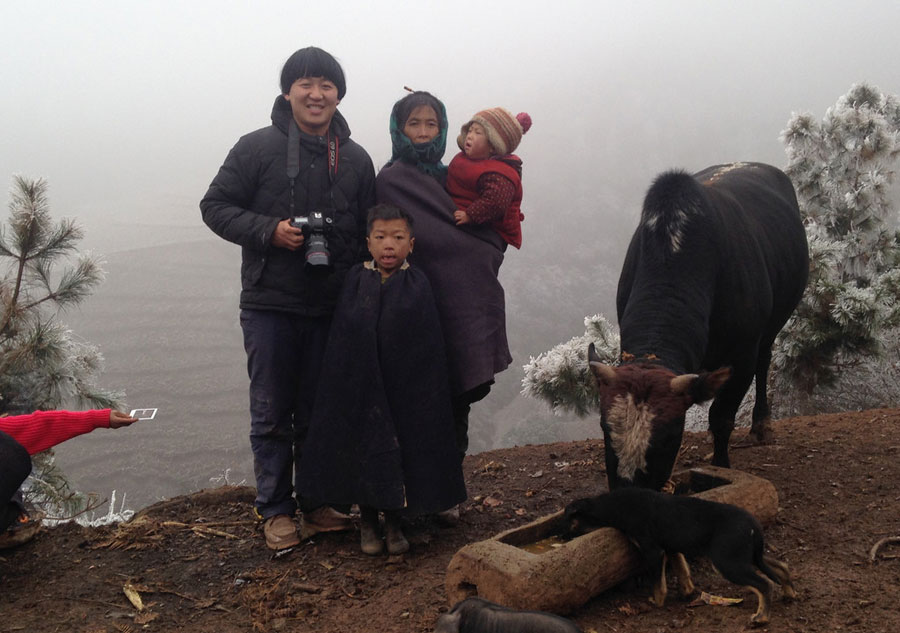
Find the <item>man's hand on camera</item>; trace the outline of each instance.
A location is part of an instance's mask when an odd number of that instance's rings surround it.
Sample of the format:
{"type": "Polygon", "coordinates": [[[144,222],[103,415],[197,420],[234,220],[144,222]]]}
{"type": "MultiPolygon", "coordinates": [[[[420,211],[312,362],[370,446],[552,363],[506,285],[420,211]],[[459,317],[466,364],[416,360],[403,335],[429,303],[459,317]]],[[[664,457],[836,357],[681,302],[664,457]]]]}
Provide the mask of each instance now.
{"type": "Polygon", "coordinates": [[[293,251],[297,250],[304,244],[304,237],[300,228],[292,226],[289,218],[279,222],[271,238],[271,243],[274,247],[283,248],[293,251]]]}
{"type": "Polygon", "coordinates": [[[110,410],[110,428],[116,429],[125,426],[127,426],[139,420],[129,415],[117,410],[110,410]]]}

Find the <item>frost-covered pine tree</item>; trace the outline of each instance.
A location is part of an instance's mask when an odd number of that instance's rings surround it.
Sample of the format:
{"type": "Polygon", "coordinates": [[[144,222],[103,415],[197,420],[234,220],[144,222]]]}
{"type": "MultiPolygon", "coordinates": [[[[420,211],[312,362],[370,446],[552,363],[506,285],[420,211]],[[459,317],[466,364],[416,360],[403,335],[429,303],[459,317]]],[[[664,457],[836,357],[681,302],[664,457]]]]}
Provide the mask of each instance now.
{"type": "Polygon", "coordinates": [[[581,416],[599,411],[599,394],[594,384],[594,379],[589,369],[587,354],[589,344],[594,343],[596,352],[605,363],[614,364],[618,358],[619,342],[619,332],[601,314],[584,318],[585,333],[534,357],[524,366],[523,394],[547,402],[555,413],[572,412],[581,416]]]}
{"type": "MultiPolygon", "coordinates": [[[[94,382],[102,367],[102,357],[95,347],[80,340],[58,319],[62,311],[83,301],[102,280],[103,274],[99,259],[89,254],[78,253],[77,246],[83,232],[73,220],[65,219],[55,222],[50,216],[46,181],[15,177],[10,196],[8,224],[0,226],[0,329],[0,414],[18,414],[69,407],[102,408],[115,406],[122,395],[99,388],[94,382]]],[[[71,514],[84,504],[84,499],[70,490],[64,476],[55,465],[51,450],[35,456],[33,473],[27,485],[30,502],[71,514]]]]}
{"type": "Polygon", "coordinates": [[[793,115],[781,135],[788,157],[787,171],[795,186],[809,241],[811,261],[810,281],[802,302],[782,332],[773,351],[773,382],[779,392],[797,395],[784,414],[816,410],[876,406],[898,395],[896,375],[885,382],[884,371],[896,373],[900,287],[900,245],[898,241],[896,209],[890,195],[894,163],[900,153],[900,102],[896,96],[883,94],[867,84],[856,84],[829,109],[821,121],[806,113],[793,115]]]}

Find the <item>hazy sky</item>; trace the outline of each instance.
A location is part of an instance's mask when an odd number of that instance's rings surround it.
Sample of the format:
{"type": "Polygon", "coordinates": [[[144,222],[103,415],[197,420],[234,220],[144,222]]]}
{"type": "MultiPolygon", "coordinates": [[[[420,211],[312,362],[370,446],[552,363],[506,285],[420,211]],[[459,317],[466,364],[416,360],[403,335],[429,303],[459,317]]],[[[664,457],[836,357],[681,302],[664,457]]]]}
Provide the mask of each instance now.
{"type": "Polygon", "coordinates": [[[476,110],[497,105],[530,112],[535,124],[519,148],[525,163],[526,208],[536,230],[563,206],[596,195],[600,207],[604,183],[633,181],[644,186],[655,173],[675,165],[695,170],[716,162],[753,159],[784,164],[778,135],[793,110],[809,110],[819,116],[857,81],[869,81],[885,92],[900,92],[899,2],[802,1],[706,2],[696,0],[509,2],[251,2],[187,0],[64,2],[2,0],[0,5],[1,181],[9,183],[13,173],[49,178],[54,212],[82,217],[94,241],[104,238],[107,252],[140,244],[128,238],[128,228],[148,224],[180,225],[192,236],[200,223],[196,204],[230,148],[240,135],[267,124],[283,61],[296,49],[313,43],[335,54],[344,65],[349,87],[341,108],[358,140],[380,165],[389,155],[388,114],[404,85],[431,91],[446,101],[454,131],[476,110]]]}

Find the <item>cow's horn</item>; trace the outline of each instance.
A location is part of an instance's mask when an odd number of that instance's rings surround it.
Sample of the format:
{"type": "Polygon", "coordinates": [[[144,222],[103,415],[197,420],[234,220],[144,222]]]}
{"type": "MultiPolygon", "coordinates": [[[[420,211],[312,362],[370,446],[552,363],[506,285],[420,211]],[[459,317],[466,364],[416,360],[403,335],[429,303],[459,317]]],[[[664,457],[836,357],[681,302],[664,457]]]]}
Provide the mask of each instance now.
{"type": "Polygon", "coordinates": [[[689,389],[694,380],[698,378],[698,374],[684,374],[672,378],[670,384],[670,388],[674,394],[683,394],[689,389]]]}

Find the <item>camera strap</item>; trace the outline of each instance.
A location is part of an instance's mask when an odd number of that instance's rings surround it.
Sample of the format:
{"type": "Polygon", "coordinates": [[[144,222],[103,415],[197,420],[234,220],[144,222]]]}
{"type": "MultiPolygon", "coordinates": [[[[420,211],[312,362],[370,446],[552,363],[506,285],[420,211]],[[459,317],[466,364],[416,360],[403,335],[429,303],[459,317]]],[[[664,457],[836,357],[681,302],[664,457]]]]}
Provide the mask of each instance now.
{"type": "Polygon", "coordinates": [[[296,122],[291,120],[288,130],[286,173],[290,183],[290,215],[292,218],[295,214],[295,184],[300,168],[300,131],[296,122]]]}
{"type": "Polygon", "coordinates": [[[328,142],[329,177],[330,182],[333,184],[337,174],[337,167],[339,156],[339,142],[337,137],[332,137],[329,131],[327,138],[328,142]]]}

